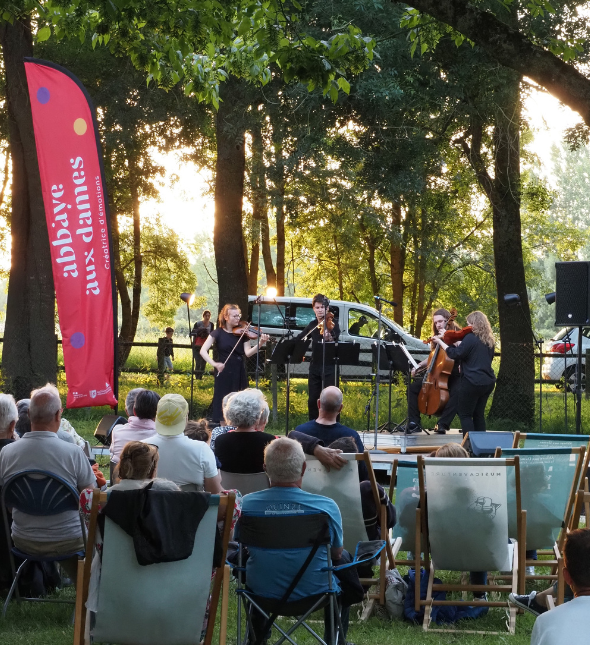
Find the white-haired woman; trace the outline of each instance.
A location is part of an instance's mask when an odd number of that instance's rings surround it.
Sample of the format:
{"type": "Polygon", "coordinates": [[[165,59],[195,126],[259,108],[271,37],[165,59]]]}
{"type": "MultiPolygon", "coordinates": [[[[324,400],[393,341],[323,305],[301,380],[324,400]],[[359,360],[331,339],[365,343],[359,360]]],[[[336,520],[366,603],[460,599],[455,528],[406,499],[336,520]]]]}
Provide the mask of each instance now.
{"type": "Polygon", "coordinates": [[[496,378],[492,367],[492,363],[494,355],[495,341],[488,318],[480,311],[474,311],[468,315],[466,320],[472,329],[472,333],[467,334],[458,347],[449,346],[439,337],[433,337],[433,342],[438,343],[446,352],[449,358],[461,360],[461,382],[459,394],[458,409],[463,434],[469,432],[486,430],[485,415],[486,403],[494,388],[496,378]]]}
{"type": "Polygon", "coordinates": [[[269,417],[269,407],[263,394],[258,389],[247,389],[232,395],[224,409],[224,415],[228,423],[236,428],[232,431],[217,437],[215,445],[215,454],[220,463],[220,470],[235,473],[256,473],[264,471],[264,450],[269,443],[274,440],[276,436],[263,432],[269,417]]]}

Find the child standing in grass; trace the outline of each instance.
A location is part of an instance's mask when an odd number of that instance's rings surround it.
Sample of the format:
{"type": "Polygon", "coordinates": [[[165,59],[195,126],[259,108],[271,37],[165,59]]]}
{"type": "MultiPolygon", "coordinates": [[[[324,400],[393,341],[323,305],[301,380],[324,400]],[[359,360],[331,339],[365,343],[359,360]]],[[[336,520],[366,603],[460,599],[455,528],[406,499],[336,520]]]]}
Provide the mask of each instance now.
{"type": "Polygon", "coordinates": [[[168,326],[165,330],[165,337],[159,339],[158,342],[157,354],[158,368],[158,384],[163,386],[166,371],[173,372],[173,365],[172,360],[174,359],[173,344],[173,337],[174,329],[168,326]]]}

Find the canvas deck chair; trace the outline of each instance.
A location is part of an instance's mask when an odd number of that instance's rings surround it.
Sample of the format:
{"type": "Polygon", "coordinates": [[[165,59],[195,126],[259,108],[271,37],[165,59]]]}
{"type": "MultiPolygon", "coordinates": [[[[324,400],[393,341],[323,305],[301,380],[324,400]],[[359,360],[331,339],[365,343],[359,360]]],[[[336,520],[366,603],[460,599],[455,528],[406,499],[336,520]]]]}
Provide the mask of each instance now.
{"type": "Polygon", "coordinates": [[[590,494],[586,489],[577,491],[574,509],[568,530],[573,530],[579,528],[589,528],[590,508],[590,494]],[[581,527],[580,525],[582,510],[585,514],[585,527],[581,527]]]}
{"type": "Polygon", "coordinates": [[[590,461],[590,435],[566,434],[521,433],[518,431],[514,433],[514,439],[513,448],[523,447],[524,448],[557,448],[562,447],[566,448],[585,447],[586,451],[585,461],[582,467],[582,477],[586,478],[590,461]]]}
{"type": "Polygon", "coordinates": [[[416,545],[416,510],[419,504],[419,488],[418,467],[417,463],[402,461],[393,461],[391,480],[389,491],[389,497],[394,505],[396,512],[396,523],[392,530],[393,543],[392,548],[395,560],[395,566],[401,565],[414,567],[415,559],[402,559],[397,557],[400,551],[413,552],[416,545]]]}
{"type": "MultiPolygon", "coordinates": [[[[566,534],[566,527],[570,525],[576,492],[579,486],[581,471],[585,458],[585,446],[573,448],[524,448],[497,450],[497,457],[513,458],[518,455],[520,462],[520,477],[521,507],[527,511],[526,521],[521,528],[521,540],[519,554],[519,593],[524,595],[526,580],[558,580],[558,586],[563,584],[560,575],[560,564],[561,552],[566,534]],[[551,566],[551,574],[525,574],[528,566],[551,566]],[[551,557],[540,561],[526,558],[526,551],[536,550],[539,555],[551,557]]],[[[516,536],[517,525],[512,519],[515,502],[514,487],[514,473],[510,474],[509,481],[509,503],[511,507],[509,529],[511,538],[516,536]]]]}
{"type": "MultiPolygon", "coordinates": [[[[509,542],[508,519],[508,475],[511,468],[515,469],[517,510],[520,511],[520,480],[518,459],[476,459],[428,458],[418,457],[420,493],[420,506],[416,510],[417,525],[421,527],[426,562],[429,575],[426,599],[420,599],[420,576],[416,574],[415,609],[418,613],[424,607],[423,631],[453,632],[457,629],[430,629],[432,607],[468,604],[474,606],[501,607],[508,609],[509,617],[507,625],[509,633],[515,633],[516,608],[509,605],[508,601],[471,600],[467,603],[455,600],[435,600],[433,594],[438,591],[453,592],[486,592],[517,593],[518,581],[518,543],[509,542]],[[434,583],[435,573],[440,570],[463,572],[473,571],[510,572],[494,578],[509,580],[509,584],[490,584],[490,578],[485,585],[434,583]]],[[[461,630],[461,633],[500,633],[484,631],[461,630]]],[[[420,550],[420,535],[417,531],[415,552],[420,550]]]]}
{"type": "MultiPolygon", "coordinates": [[[[221,562],[225,561],[235,500],[234,494],[209,496],[209,505],[197,529],[192,555],[184,560],[140,566],[137,561],[132,538],[108,518],[105,518],[102,561],[98,591],[98,607],[95,624],[90,631],[87,604],[93,554],[89,546],[85,558],[79,562],[74,635],[74,645],[85,645],[94,642],[122,645],[198,645],[210,591],[211,595],[205,645],[211,644],[224,569],[223,565],[216,569],[212,586],[213,554],[217,527],[218,513],[224,517],[224,528],[221,543],[221,562]]],[[[94,490],[88,534],[88,544],[95,544],[99,507],[107,504],[107,494],[94,490]]]]}
{"type": "Polygon", "coordinates": [[[342,517],[344,547],[351,555],[355,553],[358,542],[368,542],[362,511],[358,471],[358,463],[365,462],[376,506],[380,513],[381,538],[386,541],[386,557],[380,557],[379,578],[361,578],[362,585],[380,585],[377,592],[369,591],[369,599],[377,600],[381,605],[385,605],[385,589],[386,569],[394,567],[394,556],[386,525],[386,508],[380,504],[376,480],[368,452],[361,453],[343,453],[339,455],[349,463],[339,470],[333,469],[328,470],[314,457],[306,456],[307,465],[302,484],[302,489],[308,492],[328,497],[334,500],[338,506],[342,517]]]}
{"type": "Polygon", "coordinates": [[[245,474],[241,473],[232,473],[219,470],[220,473],[222,485],[225,490],[230,490],[234,489],[239,491],[243,495],[264,490],[269,488],[269,481],[266,472],[245,474]]]}

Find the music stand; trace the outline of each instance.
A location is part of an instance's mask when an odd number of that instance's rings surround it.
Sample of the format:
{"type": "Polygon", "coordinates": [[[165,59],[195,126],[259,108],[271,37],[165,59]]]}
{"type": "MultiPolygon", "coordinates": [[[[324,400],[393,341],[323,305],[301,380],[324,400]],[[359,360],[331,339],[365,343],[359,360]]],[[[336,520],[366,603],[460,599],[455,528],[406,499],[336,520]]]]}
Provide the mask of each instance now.
{"type": "Polygon", "coordinates": [[[282,338],[275,346],[270,359],[271,363],[286,365],[287,379],[286,406],[286,430],[285,434],[287,435],[289,431],[290,388],[290,364],[301,364],[306,353],[311,343],[311,339],[303,340],[282,338]]]}
{"type": "Polygon", "coordinates": [[[325,365],[335,365],[335,385],[339,388],[339,369],[341,365],[358,366],[360,354],[360,344],[351,342],[335,342],[320,343],[323,347],[318,343],[313,350],[313,362],[321,361],[325,354],[325,365]]]}

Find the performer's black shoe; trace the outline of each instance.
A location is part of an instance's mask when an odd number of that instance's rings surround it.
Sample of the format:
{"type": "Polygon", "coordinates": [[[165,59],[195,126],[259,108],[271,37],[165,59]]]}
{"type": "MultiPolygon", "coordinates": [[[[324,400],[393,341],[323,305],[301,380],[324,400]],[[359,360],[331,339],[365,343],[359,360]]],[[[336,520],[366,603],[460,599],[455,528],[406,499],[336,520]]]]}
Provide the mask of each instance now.
{"type": "Polygon", "coordinates": [[[434,429],[435,433],[440,434],[446,434],[446,433],[449,428],[441,424],[436,424],[434,429]]]}
{"type": "Polygon", "coordinates": [[[407,428],[407,434],[419,433],[423,431],[423,429],[420,425],[415,423],[416,422],[409,422],[407,428]]]}

